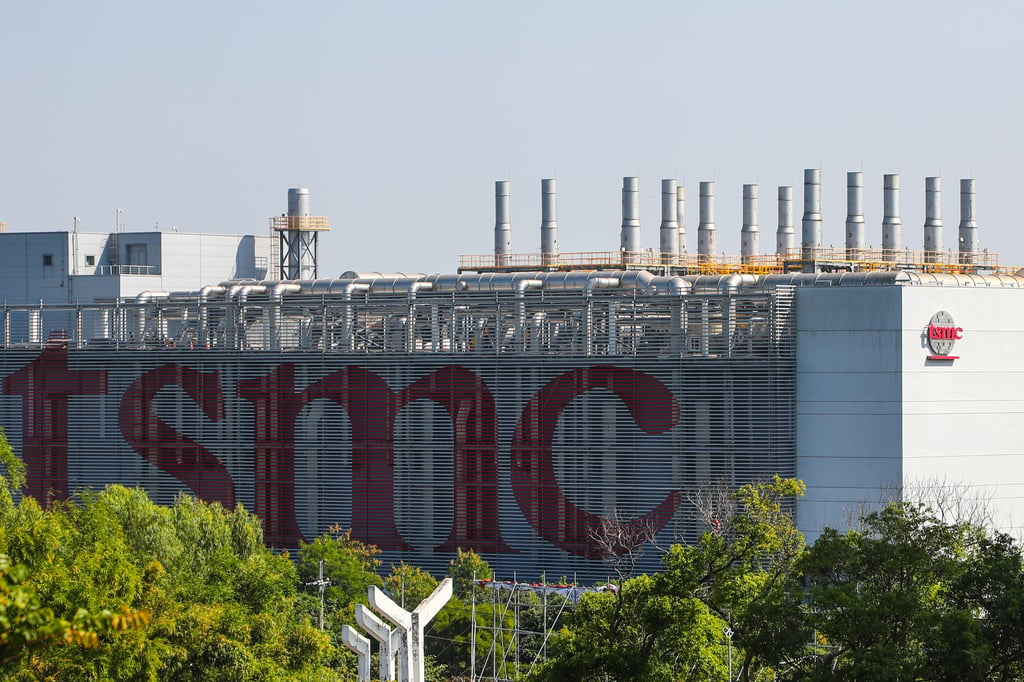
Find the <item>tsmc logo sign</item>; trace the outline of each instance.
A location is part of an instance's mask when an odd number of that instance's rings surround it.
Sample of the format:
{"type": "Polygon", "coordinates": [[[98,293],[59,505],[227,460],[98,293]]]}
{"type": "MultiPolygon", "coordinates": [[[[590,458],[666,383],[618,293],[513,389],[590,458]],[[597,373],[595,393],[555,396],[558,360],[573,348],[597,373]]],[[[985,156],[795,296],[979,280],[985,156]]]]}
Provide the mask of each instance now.
{"type": "Polygon", "coordinates": [[[928,346],[932,353],[928,359],[937,360],[954,360],[960,357],[951,355],[955,342],[963,337],[964,329],[956,325],[951,315],[945,311],[939,311],[931,318],[927,330],[927,340],[928,346]]]}

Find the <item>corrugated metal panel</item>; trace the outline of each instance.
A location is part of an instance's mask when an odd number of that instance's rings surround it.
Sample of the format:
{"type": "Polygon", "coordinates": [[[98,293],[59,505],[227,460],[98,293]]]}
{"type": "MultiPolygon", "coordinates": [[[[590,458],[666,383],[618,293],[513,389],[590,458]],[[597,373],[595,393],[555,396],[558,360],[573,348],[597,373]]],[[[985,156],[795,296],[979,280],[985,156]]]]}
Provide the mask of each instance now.
{"type": "Polygon", "coordinates": [[[314,537],[333,524],[355,528],[356,535],[385,548],[385,562],[405,560],[441,573],[457,547],[478,549],[503,574],[604,576],[588,536],[599,517],[646,518],[663,542],[693,538],[702,528],[686,495],[701,485],[721,479],[734,486],[773,475],[795,475],[795,362],[790,316],[792,289],[772,293],[693,296],[647,296],[632,292],[465,293],[363,296],[357,301],[296,296],[276,308],[267,302],[209,305],[207,334],[199,334],[197,303],[188,301],[69,309],[11,310],[11,341],[0,357],[4,383],[0,414],[13,444],[28,458],[36,492],[120,483],[143,486],[161,503],[186,489],[226,504],[240,502],[264,518],[268,541],[283,547],[314,537]],[[17,343],[34,323],[36,344],[17,343]]]}

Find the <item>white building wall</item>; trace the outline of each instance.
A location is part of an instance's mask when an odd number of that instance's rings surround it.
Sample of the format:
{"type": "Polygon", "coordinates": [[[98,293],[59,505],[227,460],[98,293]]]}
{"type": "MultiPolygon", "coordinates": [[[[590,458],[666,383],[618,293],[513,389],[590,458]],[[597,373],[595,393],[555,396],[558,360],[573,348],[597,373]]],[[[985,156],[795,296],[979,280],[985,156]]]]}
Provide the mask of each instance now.
{"type": "Polygon", "coordinates": [[[1024,290],[1014,289],[962,287],[917,287],[903,289],[903,377],[904,485],[910,488],[943,486],[986,503],[996,526],[1020,537],[1024,523],[1024,337],[1024,290]],[[944,309],[964,331],[950,354],[960,358],[952,361],[929,361],[925,330],[933,314],[944,309]]]}
{"type": "Polygon", "coordinates": [[[847,528],[859,515],[900,494],[916,499],[934,492],[967,496],[967,508],[975,501],[985,502],[994,526],[1021,537],[1024,532],[1024,353],[1024,290],[999,288],[890,286],[886,287],[810,287],[797,290],[797,474],[807,485],[807,496],[797,506],[798,525],[812,543],[826,526],[847,528]],[[932,315],[945,310],[964,331],[951,354],[960,358],[949,361],[928,360],[926,330],[932,315]]]}
{"type": "Polygon", "coordinates": [[[901,331],[901,287],[879,286],[875,287],[806,287],[796,291],[797,359],[797,475],[807,484],[807,495],[797,503],[798,526],[812,543],[826,526],[845,528],[864,505],[877,505],[883,496],[899,487],[902,477],[901,353],[903,341],[901,331]]]}
{"type": "Polygon", "coordinates": [[[35,232],[0,234],[0,302],[18,304],[43,302],[58,304],[133,297],[141,291],[192,291],[208,284],[239,278],[265,278],[270,256],[270,236],[193,234],[154,231],[118,233],[114,241],[108,233],[35,232]],[[47,266],[44,256],[50,256],[47,266]]]}

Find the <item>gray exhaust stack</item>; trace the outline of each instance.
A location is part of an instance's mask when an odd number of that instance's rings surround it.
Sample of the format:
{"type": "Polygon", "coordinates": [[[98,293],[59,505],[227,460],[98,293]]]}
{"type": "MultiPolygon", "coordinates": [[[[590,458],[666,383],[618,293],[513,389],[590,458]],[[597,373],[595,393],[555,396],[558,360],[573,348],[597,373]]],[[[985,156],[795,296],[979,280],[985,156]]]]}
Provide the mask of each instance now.
{"type": "Polygon", "coordinates": [[[822,241],[821,190],[821,169],[804,169],[804,212],[802,222],[802,241],[803,259],[814,259],[818,257],[822,241]]]}
{"type": "Polygon", "coordinates": [[[943,237],[943,226],[941,218],[941,177],[926,177],[925,181],[926,201],[926,217],[924,225],[924,259],[926,263],[935,263],[941,261],[941,256],[943,237]]]}
{"type": "Polygon", "coordinates": [[[542,179],[542,210],[541,243],[542,265],[547,266],[556,264],[558,257],[556,205],[556,179],[542,179]]]}
{"type": "Polygon", "coordinates": [[[744,184],[743,189],[743,224],[741,230],[741,256],[743,262],[748,262],[755,256],[759,254],[758,196],[758,184],[744,184]]]}
{"type": "Polygon", "coordinates": [[[495,265],[500,267],[508,265],[508,257],[511,252],[511,237],[509,181],[495,181],[495,220],[494,235],[495,243],[494,247],[495,265]]]}
{"type": "Polygon", "coordinates": [[[961,264],[970,264],[974,262],[975,258],[974,254],[978,252],[978,228],[975,218],[975,209],[974,205],[975,193],[975,179],[960,179],[960,207],[961,219],[959,225],[959,259],[961,264]]]}
{"type": "Polygon", "coordinates": [[[883,183],[884,203],[884,214],[882,226],[882,236],[883,260],[890,261],[897,260],[897,253],[902,247],[901,238],[902,226],[900,217],[899,196],[899,174],[885,174],[883,183]]]}
{"type": "Polygon", "coordinates": [[[639,192],[639,177],[624,177],[622,192],[622,223],[620,235],[620,247],[626,262],[631,263],[636,262],[636,256],[640,250],[639,192]]]}
{"type": "Polygon", "coordinates": [[[778,224],[776,236],[776,255],[786,257],[795,247],[795,233],[793,223],[793,186],[778,186],[778,224]]]}
{"type": "Polygon", "coordinates": [[[679,234],[678,238],[679,248],[679,253],[683,254],[687,253],[686,240],[685,213],[685,186],[677,186],[677,216],[679,228],[679,234]]]}
{"type": "Polygon", "coordinates": [[[700,182],[700,191],[699,204],[700,222],[698,226],[698,255],[701,261],[713,260],[717,249],[714,199],[715,201],[715,182],[700,182]]]}
{"type": "Polygon", "coordinates": [[[662,179],[662,221],[660,227],[660,247],[663,263],[668,264],[674,261],[679,252],[679,232],[677,182],[673,179],[662,179]]]}
{"type": "Polygon", "coordinates": [[[863,211],[863,172],[847,172],[847,201],[848,211],[846,221],[846,259],[851,260],[858,260],[862,258],[865,247],[865,221],[863,211]]]}
{"type": "Polygon", "coordinates": [[[305,217],[310,216],[310,196],[308,188],[290,188],[288,191],[288,217],[305,217]]]}

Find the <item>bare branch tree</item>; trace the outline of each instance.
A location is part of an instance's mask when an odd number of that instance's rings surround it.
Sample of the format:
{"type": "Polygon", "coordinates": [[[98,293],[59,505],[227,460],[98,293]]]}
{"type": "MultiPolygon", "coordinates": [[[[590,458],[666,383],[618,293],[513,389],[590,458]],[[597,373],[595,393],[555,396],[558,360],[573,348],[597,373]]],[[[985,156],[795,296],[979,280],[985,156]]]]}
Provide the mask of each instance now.
{"type": "Polygon", "coordinates": [[[618,510],[614,508],[610,515],[601,517],[599,523],[589,529],[589,538],[599,555],[617,576],[620,587],[623,581],[633,576],[648,544],[662,551],[655,542],[656,529],[651,522],[634,519],[623,519],[618,510]]]}
{"type": "Polygon", "coordinates": [[[719,534],[728,533],[732,522],[739,510],[734,491],[726,480],[721,479],[714,481],[708,482],[686,492],[686,498],[696,511],[704,530],[719,534]]]}

